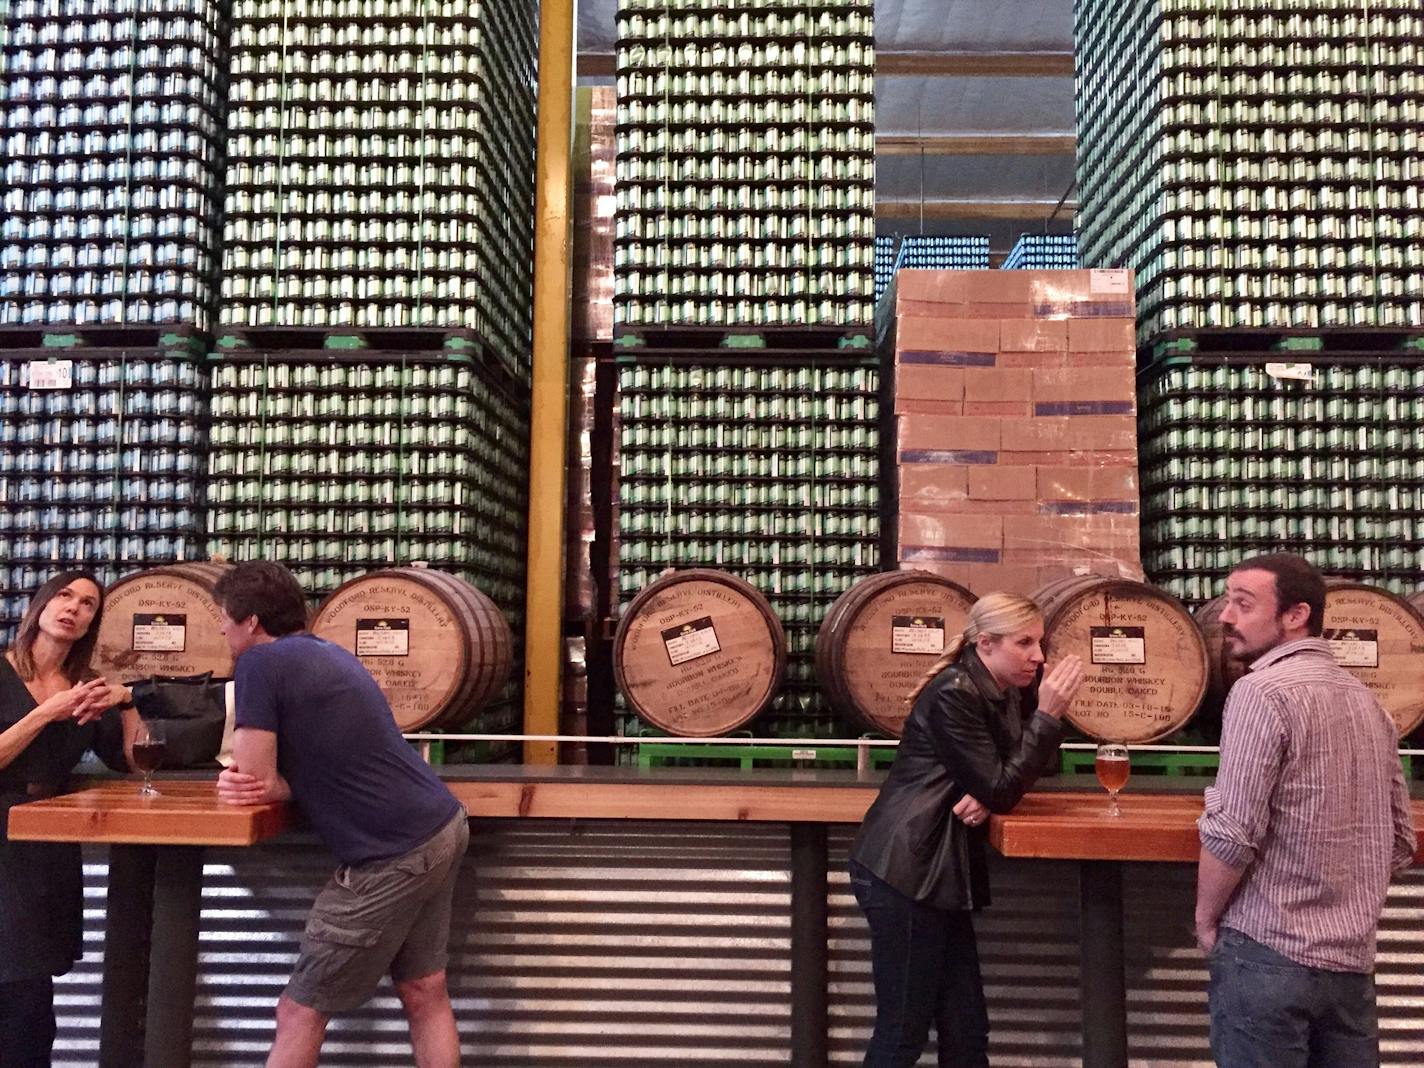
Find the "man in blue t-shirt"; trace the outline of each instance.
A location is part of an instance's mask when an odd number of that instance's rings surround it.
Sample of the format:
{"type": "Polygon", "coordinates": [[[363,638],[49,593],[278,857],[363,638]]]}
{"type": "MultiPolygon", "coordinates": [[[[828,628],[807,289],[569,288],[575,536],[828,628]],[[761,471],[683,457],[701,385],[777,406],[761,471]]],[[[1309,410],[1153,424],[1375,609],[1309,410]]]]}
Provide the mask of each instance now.
{"type": "Polygon", "coordinates": [[[277,1007],[277,1030],[267,1068],[315,1067],[330,1015],[355,1009],[370,997],[383,975],[391,975],[408,1020],[419,1068],[450,1068],[459,1064],[459,1042],[446,982],[447,949],[453,892],[468,838],[466,813],[447,788],[400,734],[387,701],[370,674],[350,652],[307,633],[306,597],[290,571],[272,562],[238,564],[221,578],[213,592],[222,612],[222,630],[236,659],[234,761],[219,777],[218,793],[225,802],[242,805],[292,800],[341,865],[315,900],[303,936],[299,961],[277,1007]]]}

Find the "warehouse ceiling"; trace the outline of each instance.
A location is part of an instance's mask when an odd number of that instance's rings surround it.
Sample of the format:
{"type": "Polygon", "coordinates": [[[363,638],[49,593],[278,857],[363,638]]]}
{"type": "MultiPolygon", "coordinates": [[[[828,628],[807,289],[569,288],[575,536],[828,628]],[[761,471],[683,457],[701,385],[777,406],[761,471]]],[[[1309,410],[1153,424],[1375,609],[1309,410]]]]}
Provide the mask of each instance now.
{"type": "MultiPolygon", "coordinates": [[[[880,233],[989,234],[994,251],[1006,252],[1020,232],[1031,231],[1067,232],[1071,228],[1074,143],[1071,0],[876,0],[877,87],[877,214],[880,233]]],[[[578,44],[580,84],[612,82],[617,0],[583,0],[579,7],[578,44]]]]}

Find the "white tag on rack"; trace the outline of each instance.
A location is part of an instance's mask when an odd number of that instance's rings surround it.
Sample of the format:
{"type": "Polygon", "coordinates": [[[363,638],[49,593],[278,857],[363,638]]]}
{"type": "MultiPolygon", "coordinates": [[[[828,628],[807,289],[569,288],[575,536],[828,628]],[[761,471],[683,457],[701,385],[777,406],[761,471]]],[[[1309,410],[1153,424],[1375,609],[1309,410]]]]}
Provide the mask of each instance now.
{"type": "Polygon", "coordinates": [[[28,363],[29,389],[34,390],[60,390],[71,389],[73,385],[73,362],[69,360],[41,360],[28,363]]]}
{"type": "Polygon", "coordinates": [[[1312,365],[1307,363],[1291,363],[1269,362],[1265,366],[1265,373],[1269,376],[1281,380],[1294,380],[1310,382],[1314,376],[1314,369],[1312,365]]]}

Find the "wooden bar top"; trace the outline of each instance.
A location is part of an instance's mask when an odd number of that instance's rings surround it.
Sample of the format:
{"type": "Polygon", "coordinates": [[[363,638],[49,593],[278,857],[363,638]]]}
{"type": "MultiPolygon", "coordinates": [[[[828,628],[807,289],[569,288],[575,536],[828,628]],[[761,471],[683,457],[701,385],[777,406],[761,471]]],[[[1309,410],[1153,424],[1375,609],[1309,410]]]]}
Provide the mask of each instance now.
{"type": "Polygon", "coordinates": [[[161,797],[142,798],[137,780],[108,782],[56,797],[14,806],[10,811],[8,831],[9,839],[124,844],[247,846],[278,834],[292,823],[291,805],[283,803],[255,806],[233,806],[222,803],[217,797],[215,781],[156,781],[161,797]]]}
{"type": "MultiPolygon", "coordinates": [[[[447,785],[474,818],[723,821],[858,824],[879,791],[880,777],[797,775],[743,780],[673,776],[554,774],[485,769],[477,775],[446,776],[447,785]]],[[[141,844],[250,845],[280,833],[294,822],[294,810],[286,804],[246,807],[225,806],[217,798],[214,780],[157,780],[162,797],[147,800],[139,796],[136,780],[106,782],[60,797],[13,806],[8,832],[13,839],[141,844]]],[[[1195,823],[1203,807],[1201,787],[1163,792],[1128,791],[1120,796],[1121,818],[1109,817],[1106,792],[1048,788],[1028,794],[1010,815],[991,817],[988,840],[1003,856],[1066,859],[1193,862],[1200,848],[1195,823]]],[[[1416,827],[1422,837],[1418,860],[1424,863],[1424,799],[1413,800],[1416,827]]]]}
{"type": "Polygon", "coordinates": [[[447,785],[473,817],[622,819],[839,823],[859,823],[878,792],[879,783],[835,785],[745,784],[567,781],[447,781],[447,785]]]}
{"type": "MultiPolygon", "coordinates": [[[[1203,810],[1202,794],[1161,794],[1124,792],[1119,798],[1121,817],[1110,817],[1106,792],[1030,792],[1010,814],[990,818],[990,843],[1004,856],[1054,859],[1195,862],[1201,850],[1195,822],[1203,810]]],[[[1418,842],[1415,863],[1424,862],[1424,800],[1411,801],[1418,842]]]]}

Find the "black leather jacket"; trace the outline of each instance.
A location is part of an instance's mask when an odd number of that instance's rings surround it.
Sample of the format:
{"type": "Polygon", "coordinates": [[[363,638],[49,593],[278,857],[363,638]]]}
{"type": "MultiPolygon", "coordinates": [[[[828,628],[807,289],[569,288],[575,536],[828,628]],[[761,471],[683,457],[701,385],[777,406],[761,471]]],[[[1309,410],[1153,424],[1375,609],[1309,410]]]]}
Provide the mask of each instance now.
{"type": "Polygon", "coordinates": [[[911,899],[946,910],[977,909],[989,903],[984,824],[972,829],[952,816],[952,808],[967,792],[997,814],[1010,812],[1054,756],[1064,730],[1058,720],[1036,711],[1036,689],[1002,691],[971,645],[920,694],[905,724],[896,759],[852,846],[850,858],[911,899]]]}

